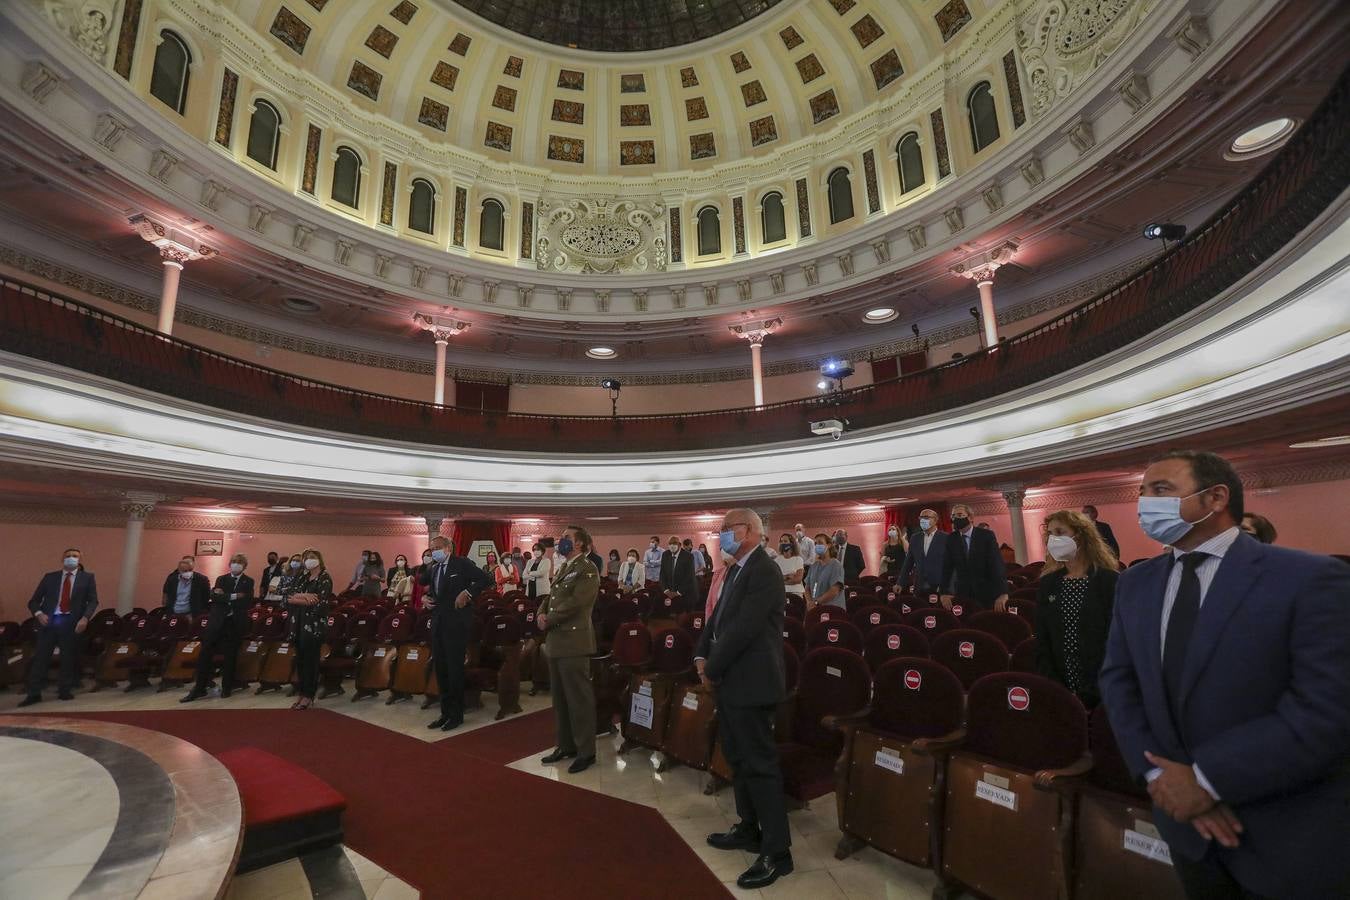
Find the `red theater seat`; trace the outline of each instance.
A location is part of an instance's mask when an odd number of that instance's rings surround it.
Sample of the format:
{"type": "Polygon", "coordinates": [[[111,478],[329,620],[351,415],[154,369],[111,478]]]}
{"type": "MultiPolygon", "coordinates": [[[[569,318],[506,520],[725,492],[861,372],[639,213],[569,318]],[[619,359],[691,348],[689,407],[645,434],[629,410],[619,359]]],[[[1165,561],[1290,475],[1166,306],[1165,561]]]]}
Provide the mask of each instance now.
{"type": "Polygon", "coordinates": [[[242,747],[223,752],[217,757],[234,778],[240,794],[244,812],[244,839],[237,871],[245,872],[342,842],[341,816],[347,805],[344,796],[316,776],[284,759],[253,747],[242,747]]]}

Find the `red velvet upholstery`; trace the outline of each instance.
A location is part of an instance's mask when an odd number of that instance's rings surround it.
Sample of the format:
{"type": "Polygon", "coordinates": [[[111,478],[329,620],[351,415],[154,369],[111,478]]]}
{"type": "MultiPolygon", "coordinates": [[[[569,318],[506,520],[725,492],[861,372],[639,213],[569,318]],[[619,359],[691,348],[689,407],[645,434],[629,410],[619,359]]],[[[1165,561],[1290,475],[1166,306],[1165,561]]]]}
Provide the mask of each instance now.
{"type": "Polygon", "coordinates": [[[645,665],[652,657],[652,637],[646,626],[641,621],[633,620],[621,624],[615,632],[611,649],[612,661],[615,665],[633,667],[645,665]]]}
{"type": "Polygon", "coordinates": [[[807,652],[822,647],[840,647],[861,655],[863,648],[863,639],[862,632],[850,622],[844,619],[830,619],[818,623],[807,630],[807,652]]]}
{"type": "Polygon", "coordinates": [[[873,629],[885,625],[901,623],[901,616],[897,611],[885,606],[874,603],[860,609],[851,616],[850,620],[862,633],[866,637],[873,629]]]}
{"type": "Polygon", "coordinates": [[[1010,598],[1006,608],[1008,613],[1015,615],[1022,619],[1034,633],[1037,604],[1033,598],[1015,597],[1010,598]]]}
{"type": "Polygon", "coordinates": [[[784,640],[800,655],[805,652],[806,644],[806,630],[800,621],[785,617],[783,631],[784,640]]]}
{"type": "Polygon", "coordinates": [[[523,631],[521,622],[514,612],[494,615],[485,621],[480,642],[485,647],[507,646],[519,643],[523,637],[523,631]]]}
{"type": "Polygon", "coordinates": [[[848,615],[844,609],[834,606],[825,605],[814,607],[807,611],[803,620],[803,625],[807,633],[819,622],[829,620],[839,621],[848,619],[848,615]]]}
{"type": "Polygon", "coordinates": [[[404,612],[395,611],[384,617],[377,631],[377,639],[382,642],[399,642],[409,640],[413,635],[416,622],[413,616],[404,612]]]}
{"type": "Polygon", "coordinates": [[[860,656],[850,651],[831,647],[810,651],[801,663],[792,720],[791,740],[778,746],[785,793],[804,802],[834,791],[834,765],[842,746],[844,736],[821,725],[824,716],[855,714],[867,705],[871,684],[870,672],[860,656]]]}
{"type": "Polygon", "coordinates": [[[1010,652],[1032,635],[1032,629],[1027,622],[1013,613],[984,610],[963,619],[963,627],[985,632],[998,638],[1010,652]]]}
{"type": "Polygon", "coordinates": [[[961,726],[964,712],[964,688],[956,677],[941,664],[919,657],[898,657],[885,663],[876,671],[868,725],[876,730],[908,741],[925,737],[931,738],[948,734],[961,726]]]}
{"type": "Polygon", "coordinates": [[[932,640],[930,647],[931,658],[953,672],[967,689],[983,676],[996,672],[1005,672],[1008,667],[1008,652],[999,639],[983,632],[964,628],[960,628],[945,632],[932,640]]]}
{"type": "Polygon", "coordinates": [[[625,623],[639,620],[640,614],[638,604],[633,601],[621,599],[611,602],[602,613],[600,633],[597,637],[605,644],[613,641],[620,626],[625,623]]]}
{"type": "Polygon", "coordinates": [[[677,626],[661,628],[651,635],[651,652],[649,669],[653,672],[674,674],[689,670],[693,664],[694,643],[690,636],[684,629],[677,626]]]}
{"type": "Polygon", "coordinates": [[[1148,798],[1147,790],[1132,776],[1115,740],[1104,705],[1097,705],[1089,715],[1089,745],[1093,758],[1093,767],[1087,778],[1094,785],[1102,789],[1142,799],[1148,798]]]}
{"type": "Polygon", "coordinates": [[[910,613],[902,616],[902,623],[914,628],[927,635],[931,643],[932,639],[946,631],[960,626],[959,619],[951,613],[940,607],[917,608],[910,613]]]}
{"type": "Polygon", "coordinates": [[[865,638],[863,655],[875,674],[889,660],[900,657],[929,657],[929,643],[924,634],[909,626],[901,624],[889,624],[873,629],[865,638]]]}
{"type": "Polygon", "coordinates": [[[1086,711],[1077,697],[1060,684],[1038,675],[1006,672],[988,675],[976,682],[968,691],[967,738],[964,750],[1027,771],[1065,767],[1081,758],[1087,749],[1088,724],[1086,711]]]}
{"type": "Polygon", "coordinates": [[[1037,674],[1036,653],[1036,637],[1026,639],[1015,647],[1009,659],[1009,671],[1037,674]]]}
{"type": "Polygon", "coordinates": [[[243,804],[245,829],[252,828],[319,814],[345,810],[346,799],[326,783],[308,771],[281,758],[253,747],[241,747],[220,753],[217,758],[234,777],[243,804]]]}
{"type": "Polygon", "coordinates": [[[785,607],[785,615],[800,622],[804,620],[806,613],[806,605],[804,596],[800,595],[789,594],[786,598],[785,607]]]}
{"type": "Polygon", "coordinates": [[[785,689],[789,694],[797,689],[799,678],[801,654],[789,643],[785,641],[784,646],[785,680],[785,689]]]}
{"type": "Polygon", "coordinates": [[[704,614],[701,612],[686,612],[681,614],[677,619],[677,624],[687,632],[696,644],[697,643],[704,625],[704,614]]]}

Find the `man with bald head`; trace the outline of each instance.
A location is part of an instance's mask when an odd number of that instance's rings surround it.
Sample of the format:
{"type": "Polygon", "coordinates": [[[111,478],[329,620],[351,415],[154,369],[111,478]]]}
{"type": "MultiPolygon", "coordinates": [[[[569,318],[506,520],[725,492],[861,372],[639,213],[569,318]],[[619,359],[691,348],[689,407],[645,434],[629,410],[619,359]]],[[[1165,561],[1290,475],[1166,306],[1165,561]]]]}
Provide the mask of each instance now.
{"type": "Polygon", "coordinates": [[[716,691],[719,733],[723,751],[732,771],[738,822],[729,831],[708,836],[709,845],[723,850],[750,850],[758,854],[754,864],[736,880],[743,889],[764,888],[793,870],[786,808],[773,728],[776,706],[785,697],[785,669],[782,634],[786,591],[780,568],[762,547],[763,521],[753,510],[741,508],[726,512],[719,534],[720,550],[735,560],[726,570],[716,606],[701,635],[695,659],[701,680],[716,691]]]}
{"type": "Polygon", "coordinates": [[[913,584],[915,595],[925,597],[933,593],[938,593],[941,585],[945,556],[946,542],[949,536],[938,529],[939,517],[936,511],[929,507],[920,511],[919,521],[920,533],[910,540],[909,548],[897,574],[896,587],[899,591],[913,584]]]}

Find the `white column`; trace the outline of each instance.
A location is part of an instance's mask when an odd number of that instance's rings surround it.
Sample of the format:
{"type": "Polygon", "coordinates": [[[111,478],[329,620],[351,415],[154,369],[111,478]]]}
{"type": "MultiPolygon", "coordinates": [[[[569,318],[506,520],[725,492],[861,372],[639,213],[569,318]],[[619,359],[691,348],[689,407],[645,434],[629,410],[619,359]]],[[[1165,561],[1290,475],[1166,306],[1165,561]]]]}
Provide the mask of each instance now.
{"type": "Polygon", "coordinates": [[[135,605],[135,595],[138,576],[140,550],[145,523],[156,502],[164,498],[157,495],[128,494],[121,506],[128,515],[124,540],[123,565],[119,580],[116,604],[116,610],[119,616],[129,613],[135,605]]]}
{"type": "Polygon", "coordinates": [[[427,528],[428,543],[433,538],[440,535],[443,520],[448,517],[448,513],[441,511],[428,511],[421,513],[427,528]]]}
{"type": "Polygon", "coordinates": [[[444,406],[445,394],[446,357],[448,341],[438,337],[435,342],[435,372],[434,403],[438,406],[444,406]]]}
{"type": "Polygon", "coordinates": [[[762,341],[751,341],[752,369],[754,404],[757,409],[764,406],[762,366],[761,356],[762,352],[762,341]]]}
{"type": "Polygon", "coordinates": [[[978,281],[977,286],[979,291],[981,318],[983,333],[984,347],[995,347],[998,342],[997,322],[993,299],[993,284],[991,271],[989,279],[978,281]]]}
{"type": "Polygon", "coordinates": [[[163,260],[163,274],[161,300],[158,315],[157,330],[166,335],[172,335],[180,277],[183,267],[183,262],[176,258],[177,254],[167,249],[160,249],[163,260]]]}
{"type": "Polygon", "coordinates": [[[1016,562],[1020,565],[1025,565],[1028,561],[1027,541],[1023,513],[1023,503],[1025,496],[1025,488],[1003,489],[1002,495],[1008,507],[1012,534],[1012,541],[1016,562]]]}

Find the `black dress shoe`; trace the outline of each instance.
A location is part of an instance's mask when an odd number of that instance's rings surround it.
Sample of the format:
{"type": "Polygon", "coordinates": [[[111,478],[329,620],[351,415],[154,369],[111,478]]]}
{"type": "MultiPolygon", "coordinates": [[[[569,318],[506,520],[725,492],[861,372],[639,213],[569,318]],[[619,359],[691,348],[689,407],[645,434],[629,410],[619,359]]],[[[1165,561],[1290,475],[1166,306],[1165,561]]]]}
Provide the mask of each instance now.
{"type": "Polygon", "coordinates": [[[232,690],[222,690],[219,695],[221,699],[228,699],[232,694],[232,690]]]}
{"type": "Polygon", "coordinates": [[[41,702],[41,698],[40,695],[27,695],[18,705],[19,708],[30,706],[41,702]]]}
{"type": "Polygon", "coordinates": [[[594,755],[579,757],[572,762],[567,771],[572,774],[577,774],[584,771],[590,767],[595,763],[596,758],[594,755]]]}
{"type": "Polygon", "coordinates": [[[65,701],[73,700],[74,696],[72,692],[68,691],[59,692],[58,699],[65,701]]]}
{"type": "Polygon", "coordinates": [[[758,826],[741,823],[736,823],[729,831],[721,833],[715,833],[708,836],[707,843],[716,849],[729,850],[750,850],[758,853],[761,845],[761,831],[758,826]]]}
{"type": "Polygon", "coordinates": [[[767,887],[779,878],[793,872],[793,861],[789,852],[777,856],[759,855],[753,865],[737,879],[737,887],[749,890],[767,887]]]}
{"type": "Polygon", "coordinates": [[[576,751],[566,752],[556,748],[553,752],[541,758],[541,764],[548,765],[559,762],[564,759],[575,757],[577,755],[576,751]]]}
{"type": "Polygon", "coordinates": [[[461,718],[457,720],[446,720],[441,726],[441,731],[446,732],[451,731],[463,725],[463,721],[461,718]]]}
{"type": "Polygon", "coordinates": [[[178,702],[183,703],[189,703],[204,698],[207,693],[193,689],[178,702]]]}
{"type": "Polygon", "coordinates": [[[439,717],[426,727],[430,730],[435,730],[440,729],[449,721],[448,717],[441,716],[443,717],[439,717]]]}

